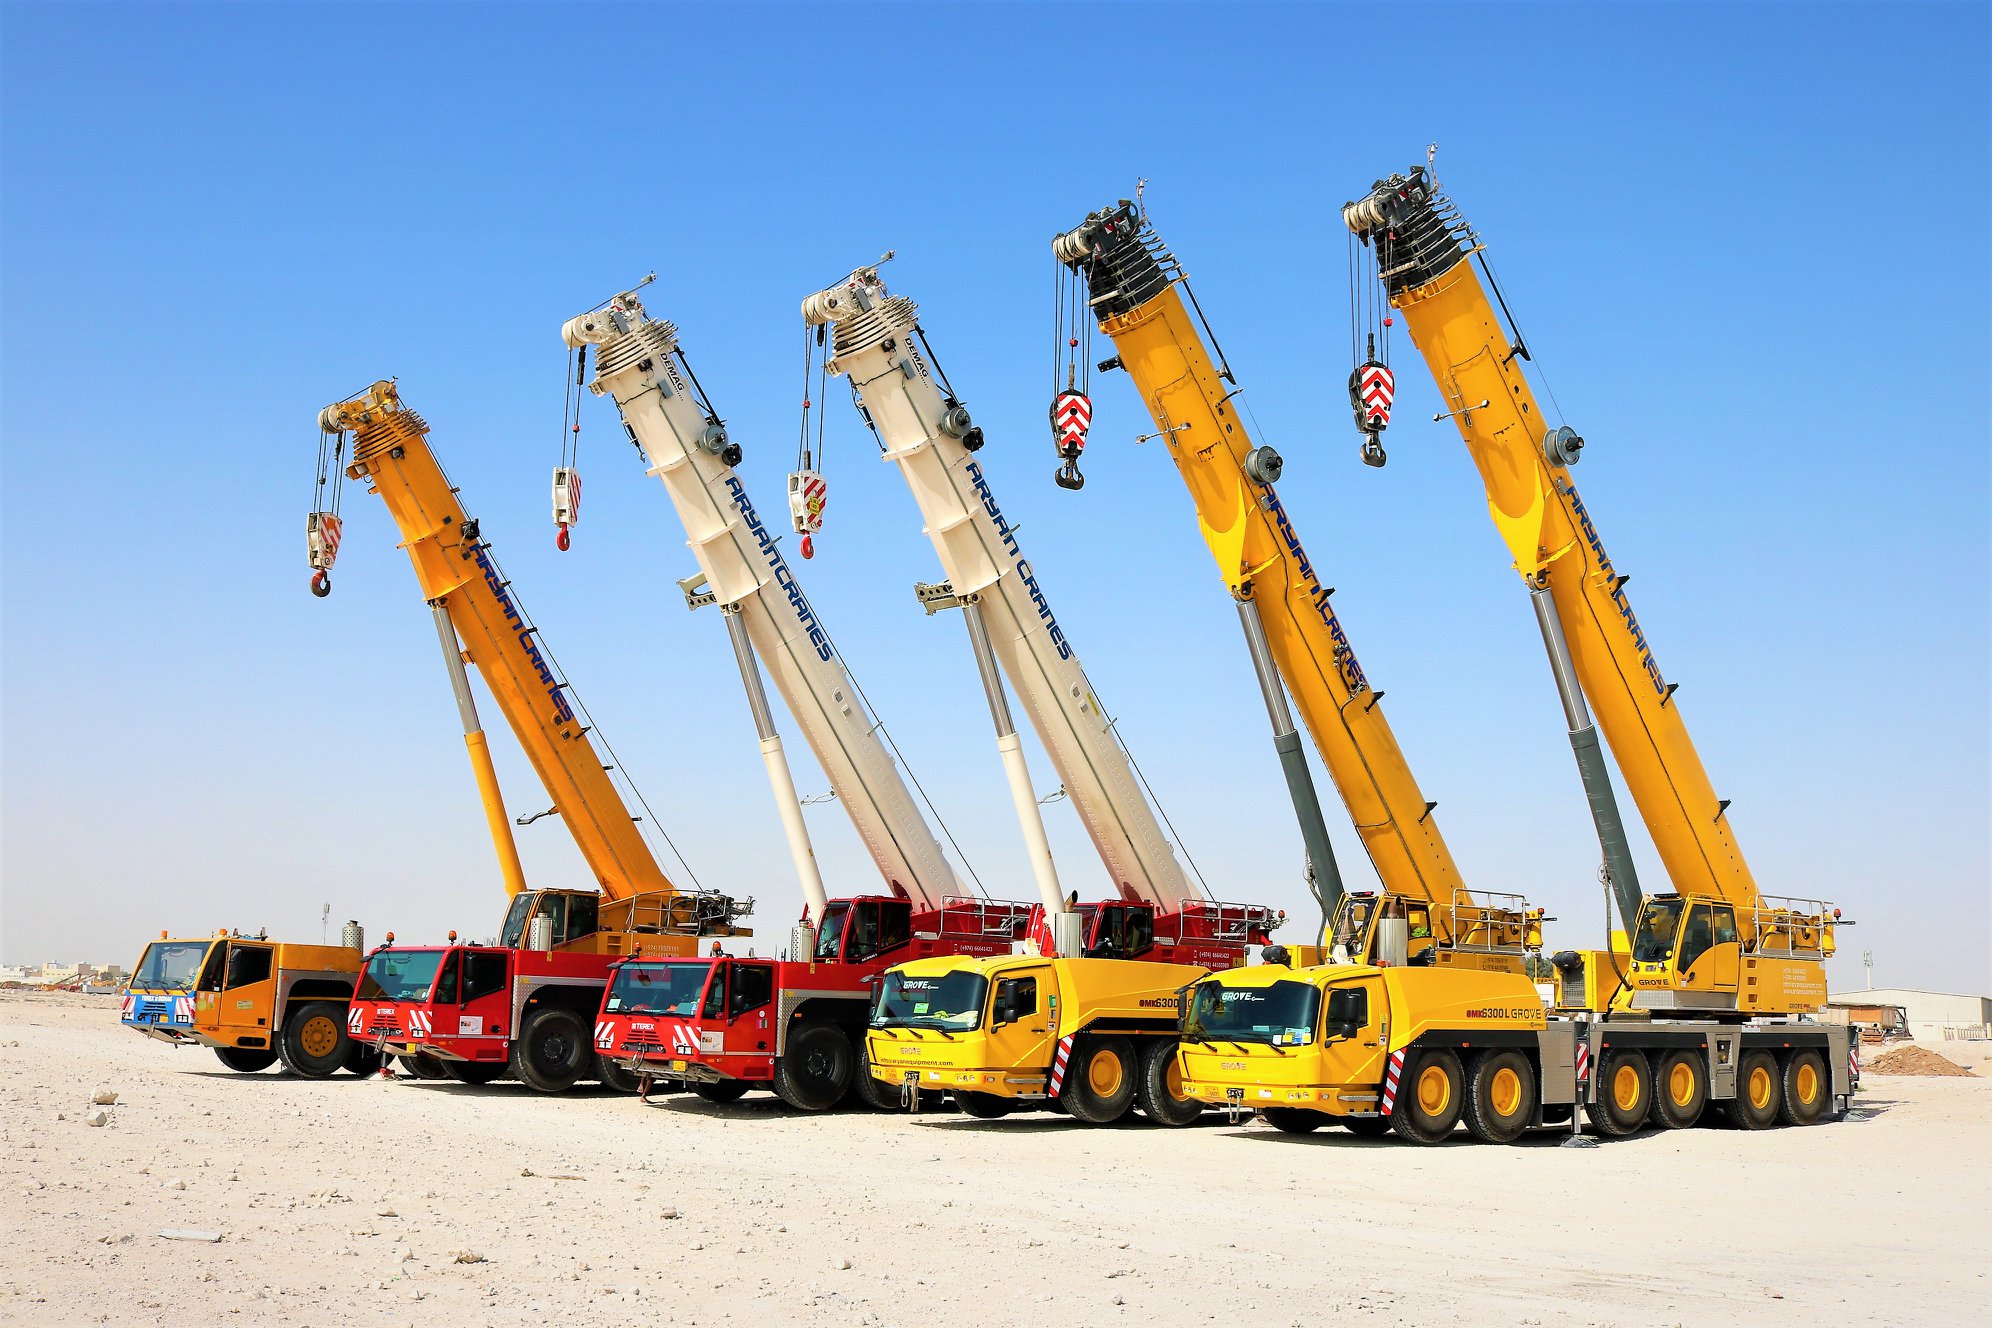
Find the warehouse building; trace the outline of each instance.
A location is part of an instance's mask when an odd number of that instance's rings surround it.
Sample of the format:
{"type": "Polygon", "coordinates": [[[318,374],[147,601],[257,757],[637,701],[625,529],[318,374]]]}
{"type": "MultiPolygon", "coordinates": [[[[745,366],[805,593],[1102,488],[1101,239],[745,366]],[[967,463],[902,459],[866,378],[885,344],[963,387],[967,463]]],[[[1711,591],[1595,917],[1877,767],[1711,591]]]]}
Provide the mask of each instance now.
{"type": "Polygon", "coordinates": [[[1949,1039],[1992,1040],[1992,997],[1898,989],[1869,989],[1834,994],[1829,998],[1834,1006],[1858,1006],[1899,1007],[1906,1011],[1910,1035],[1919,1042],[1939,1042],[1949,1039]]]}

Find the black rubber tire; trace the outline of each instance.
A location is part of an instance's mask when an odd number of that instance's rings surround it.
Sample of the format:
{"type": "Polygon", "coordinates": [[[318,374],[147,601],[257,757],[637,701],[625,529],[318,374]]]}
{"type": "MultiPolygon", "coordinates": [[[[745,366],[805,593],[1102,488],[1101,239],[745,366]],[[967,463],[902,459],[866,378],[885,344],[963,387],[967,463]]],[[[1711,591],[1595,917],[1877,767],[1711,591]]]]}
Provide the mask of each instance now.
{"type": "Polygon", "coordinates": [[[635,1094],[639,1086],[639,1076],[597,1053],[591,1077],[597,1080],[604,1088],[616,1093],[635,1094]]]}
{"type": "Polygon", "coordinates": [[[749,1086],[745,1081],[729,1079],[707,1083],[703,1082],[691,1084],[691,1091],[704,1100],[717,1104],[725,1104],[737,1101],[747,1093],[749,1086]]]}
{"type": "Polygon", "coordinates": [[[976,1119],[989,1120],[1000,1119],[1010,1114],[1015,1104],[1010,1100],[996,1095],[969,1090],[955,1090],[952,1095],[957,1106],[965,1114],[976,1119]]]}
{"type": "Polygon", "coordinates": [[[417,1080],[439,1081],[448,1077],[442,1059],[429,1054],[419,1053],[395,1056],[402,1072],[417,1080]]]}
{"type": "Polygon", "coordinates": [[[844,1097],[856,1067],[856,1056],[847,1032],[834,1024],[803,1023],[790,1034],[783,1054],[776,1059],[773,1085],[775,1093],[783,1102],[797,1110],[815,1113],[830,1110],[844,1097]]]}
{"type": "Polygon", "coordinates": [[[1326,1114],[1312,1109],[1285,1107],[1263,1108],[1261,1113],[1268,1123],[1283,1133],[1296,1135],[1311,1133],[1330,1123],[1331,1118],[1326,1114]]]}
{"type": "Polygon", "coordinates": [[[1405,1141],[1430,1144],[1444,1141],[1457,1125],[1464,1107],[1464,1075],[1458,1056],[1449,1048],[1438,1047],[1414,1051],[1407,1055],[1390,1119],[1391,1131],[1405,1141]],[[1421,1095],[1421,1085],[1428,1091],[1421,1095]]]}
{"type": "Polygon", "coordinates": [[[1484,1052],[1474,1057],[1469,1072],[1463,1113],[1469,1134],[1482,1142],[1502,1144],[1514,1142],[1526,1129],[1535,1112],[1537,1087],[1534,1068],[1520,1051],[1503,1049],[1484,1052]]]}
{"type": "Polygon", "coordinates": [[[299,1005],[289,1013],[278,1039],[278,1054],[286,1070],[301,1077],[319,1079],[330,1077],[342,1068],[352,1045],[345,1029],[345,1013],[341,1005],[315,1000],[299,1005]]]}
{"type": "Polygon", "coordinates": [[[278,1054],[273,1050],[254,1048],[214,1048],[217,1058],[228,1068],[240,1073],[256,1073],[267,1069],[278,1061],[278,1054]]]}
{"type": "Polygon", "coordinates": [[[527,1015],[510,1049],[510,1069],[515,1078],[536,1091],[549,1094],[568,1091],[593,1065],[594,1054],[587,1027],[575,1012],[559,1007],[544,1007],[527,1015]]]}
{"type": "Polygon", "coordinates": [[[1775,1058],[1768,1051],[1746,1051],[1738,1065],[1737,1096],[1726,1112],[1732,1124],[1744,1130],[1758,1130],[1770,1128],[1778,1123],[1783,1110],[1782,1075],[1775,1058]],[[1760,1081],[1762,1097],[1757,1095],[1758,1085],[1753,1083],[1760,1069],[1765,1077],[1760,1081]]]}
{"type": "Polygon", "coordinates": [[[1351,1133],[1361,1138],[1381,1138],[1391,1133],[1391,1124],[1388,1118],[1378,1117],[1342,1117],[1336,1118],[1339,1124],[1351,1133]]]}
{"type": "Polygon", "coordinates": [[[1825,1113],[1831,1094],[1831,1087],[1823,1060],[1816,1050],[1802,1049],[1791,1052],[1784,1064],[1781,1085],[1780,1121],[1787,1126],[1808,1126],[1818,1123],[1825,1113]]]}
{"type": "Polygon", "coordinates": [[[868,1039],[860,1036],[857,1045],[857,1062],[848,1096],[861,1104],[874,1110],[895,1111],[902,1109],[902,1091],[899,1085],[880,1080],[872,1074],[868,1039]]]}
{"type": "Polygon", "coordinates": [[[384,1059],[383,1053],[373,1044],[354,1041],[349,1039],[351,1049],[342,1067],[345,1072],[363,1078],[378,1073],[384,1059]]]}
{"type": "Polygon", "coordinates": [[[1601,1058],[1596,1085],[1599,1100],[1589,1105],[1589,1119],[1596,1133],[1603,1137],[1616,1138],[1631,1136],[1646,1124],[1653,1095],[1653,1076],[1650,1064],[1644,1052],[1636,1049],[1623,1049],[1609,1052],[1601,1058]]]}
{"type": "Polygon", "coordinates": [[[1182,1085],[1177,1056],[1178,1040],[1173,1037],[1154,1037],[1144,1041],[1139,1049],[1140,1076],[1137,1088],[1137,1100],[1142,1113],[1154,1124],[1175,1128],[1191,1125],[1203,1111],[1203,1104],[1195,1099],[1182,1096],[1176,1090],[1182,1085]]]}
{"type": "Polygon", "coordinates": [[[1059,1098],[1072,1118],[1088,1124],[1111,1124],[1124,1118],[1134,1106],[1140,1069],[1131,1039],[1118,1035],[1084,1035],[1076,1039],[1059,1098]]]}
{"type": "Polygon", "coordinates": [[[1701,1052],[1683,1049],[1665,1053],[1653,1068],[1649,1122],[1656,1127],[1666,1129],[1686,1129],[1697,1125],[1707,1106],[1709,1086],[1705,1058],[1701,1052]]]}

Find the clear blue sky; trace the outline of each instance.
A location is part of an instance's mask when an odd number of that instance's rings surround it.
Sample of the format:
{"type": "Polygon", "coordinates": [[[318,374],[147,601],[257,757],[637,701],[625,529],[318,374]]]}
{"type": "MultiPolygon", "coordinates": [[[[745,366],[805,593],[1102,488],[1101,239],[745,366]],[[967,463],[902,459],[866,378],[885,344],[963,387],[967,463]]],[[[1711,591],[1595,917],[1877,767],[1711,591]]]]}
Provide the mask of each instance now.
{"type": "MultiPolygon", "coordinates": [[[[334,596],[309,597],[303,546],[318,406],[379,376],[397,375],[558,655],[703,880],[761,899],[765,943],[800,906],[719,623],[687,615],[671,582],[692,568],[668,504],[636,467],[602,401],[584,411],[588,506],[572,553],[554,552],[546,488],[557,454],[562,320],[656,268],[650,308],[673,321],[738,440],[762,508],[779,510],[798,412],[798,298],[883,251],[992,442],[984,457],[1069,632],[1192,853],[1221,895],[1303,907],[1298,845],[1233,617],[1177,481],[1124,378],[1102,381],[1084,494],[1055,490],[1047,435],[1052,233],[1149,177],[1148,199],[1289,469],[1281,490],[1470,880],[1547,902],[1560,944],[1594,944],[1603,920],[1587,820],[1533,624],[1464,452],[1410,356],[1388,470],[1361,467],[1346,408],[1344,200],[1439,142],[1441,175],[1485,237],[1563,410],[1592,443],[1579,477],[1761,882],[1773,891],[1834,897],[1856,918],[1835,982],[1856,985],[1864,947],[1882,984],[1988,991],[1988,30],[1984,6],[1035,7],[5,6],[4,13],[4,957],[128,960],[150,932],[240,926],[315,937],[320,905],[410,938],[491,930],[502,904],[428,619],[383,508],[355,488],[334,596]]],[[[829,525],[805,577],[814,600],[985,880],[1019,897],[1029,880],[958,623],[921,616],[909,588],[938,570],[908,495],[834,396],[829,525]]],[[[809,812],[834,889],[874,884],[834,804],[809,812]]],[[[574,882],[579,860],[552,819],[520,833],[536,883],[574,882]]],[[[1088,893],[1102,880],[1068,806],[1050,808],[1060,867],[1088,893]]],[[[504,737],[500,771],[517,812],[545,801],[504,737]]]]}

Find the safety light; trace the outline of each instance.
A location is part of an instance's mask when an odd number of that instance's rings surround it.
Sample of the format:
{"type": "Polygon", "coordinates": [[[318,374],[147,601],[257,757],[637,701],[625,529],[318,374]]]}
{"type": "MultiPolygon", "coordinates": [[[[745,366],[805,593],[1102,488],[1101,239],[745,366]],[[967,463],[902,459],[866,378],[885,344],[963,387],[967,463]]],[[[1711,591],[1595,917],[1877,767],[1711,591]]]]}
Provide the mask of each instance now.
{"type": "Polygon", "coordinates": [[[458,940],[458,932],[454,929],[448,930],[448,941],[453,944],[458,940]]]}

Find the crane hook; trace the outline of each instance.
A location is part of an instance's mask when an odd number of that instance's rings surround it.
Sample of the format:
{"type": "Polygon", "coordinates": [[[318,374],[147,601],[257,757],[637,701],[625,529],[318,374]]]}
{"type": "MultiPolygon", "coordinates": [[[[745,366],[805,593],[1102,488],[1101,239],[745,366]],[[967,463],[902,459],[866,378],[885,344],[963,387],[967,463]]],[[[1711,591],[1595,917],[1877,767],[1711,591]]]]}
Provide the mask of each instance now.
{"type": "Polygon", "coordinates": [[[813,558],[813,542],[810,534],[805,533],[801,537],[800,548],[802,555],[806,560],[813,558]]]}
{"type": "Polygon", "coordinates": [[[316,597],[322,598],[330,595],[331,587],[329,573],[326,569],[321,568],[313,572],[310,583],[311,593],[316,597]]]}
{"type": "Polygon", "coordinates": [[[567,524],[563,523],[559,525],[556,537],[556,545],[559,550],[564,552],[570,549],[570,529],[567,524]]]}

